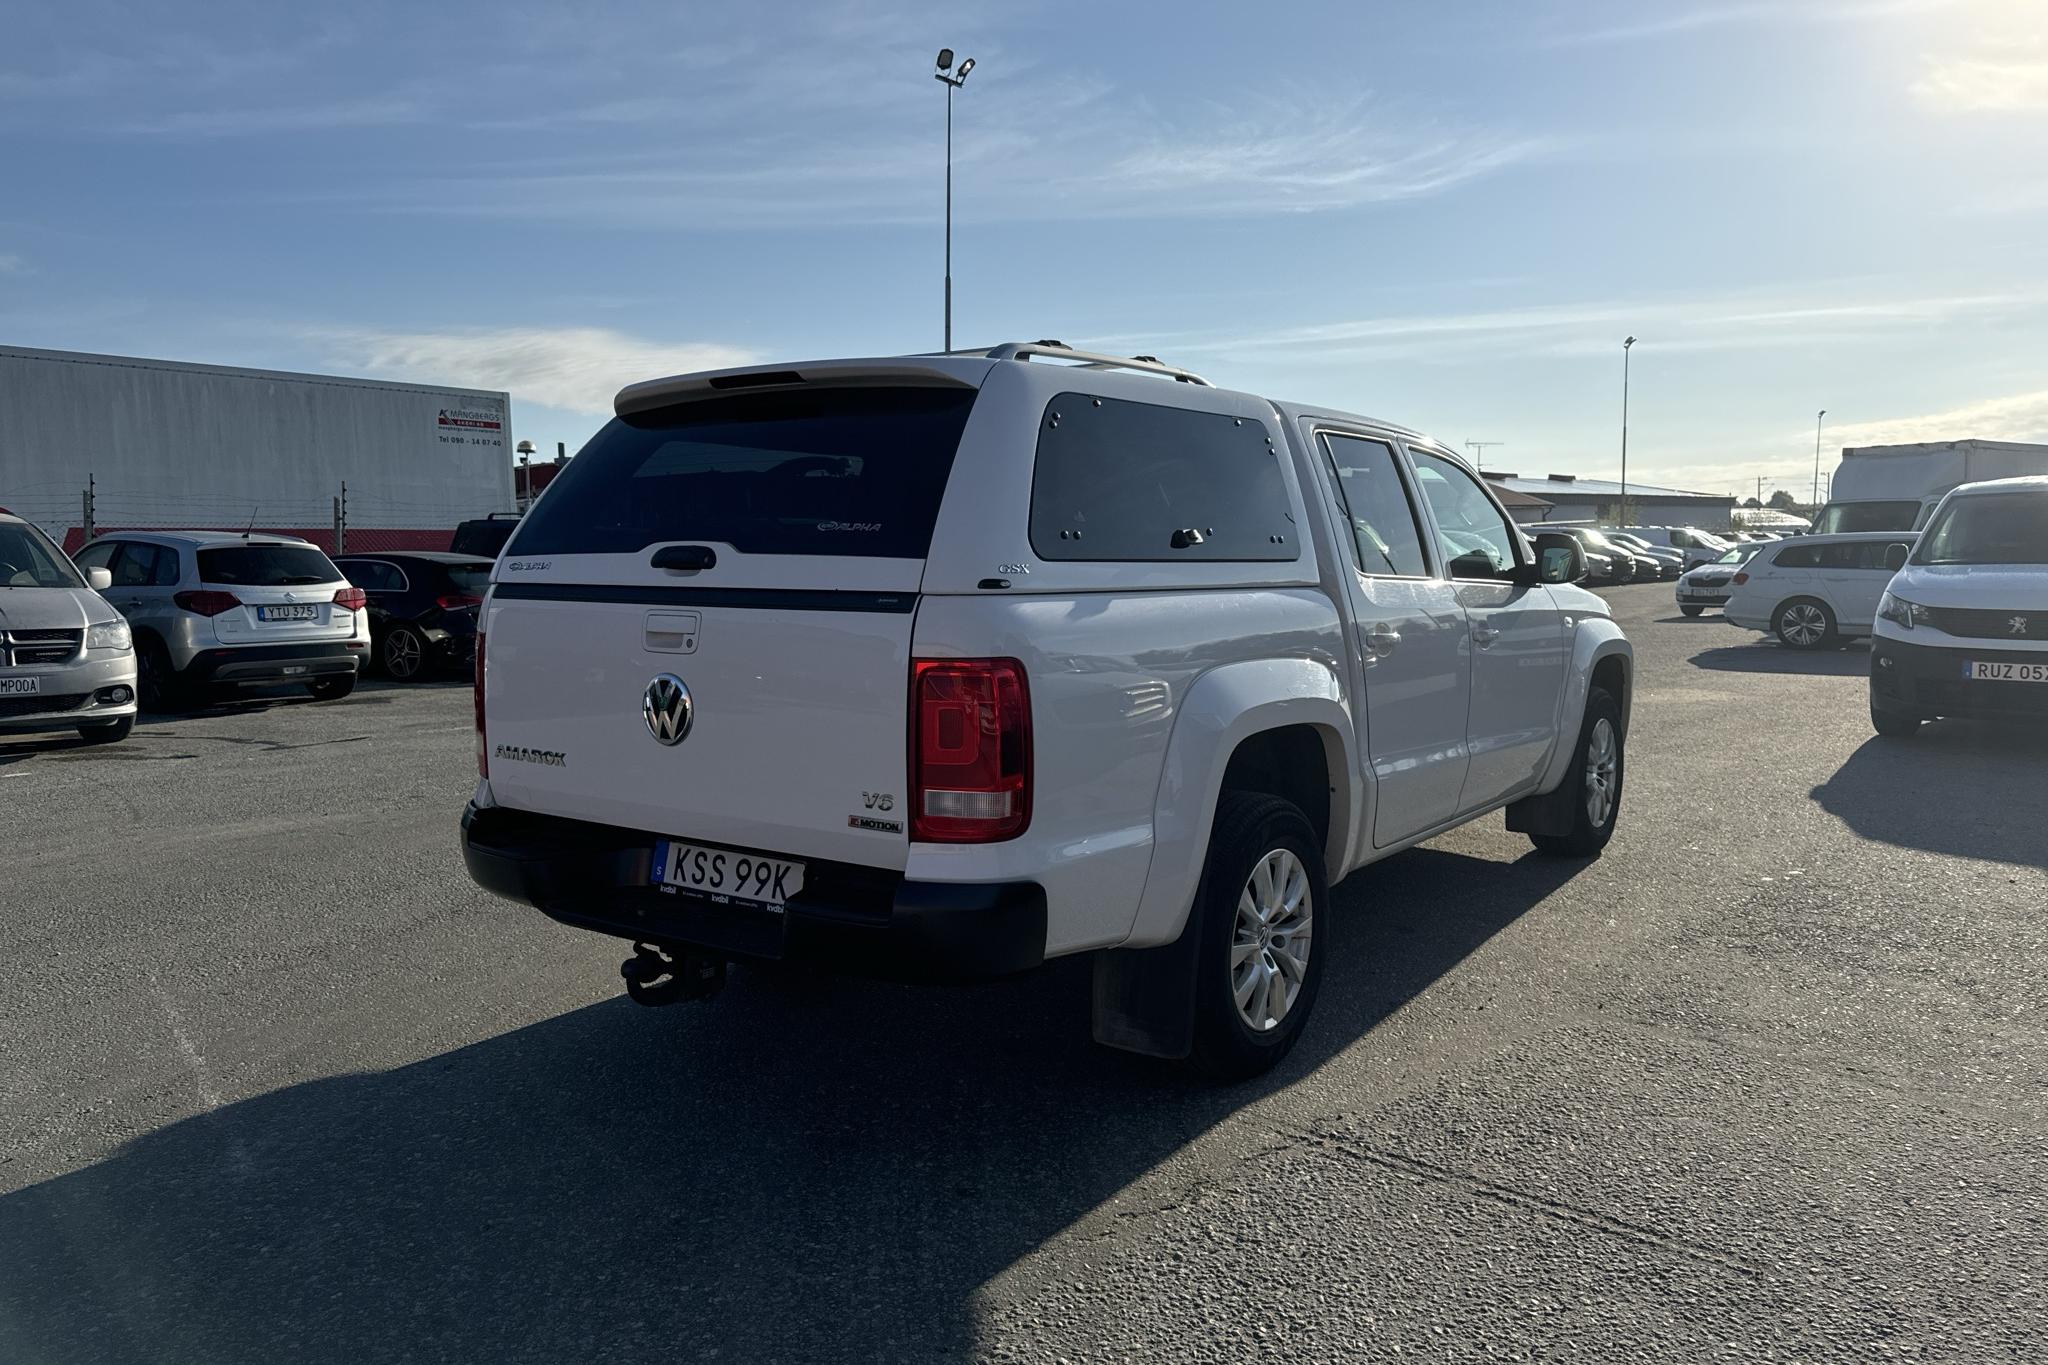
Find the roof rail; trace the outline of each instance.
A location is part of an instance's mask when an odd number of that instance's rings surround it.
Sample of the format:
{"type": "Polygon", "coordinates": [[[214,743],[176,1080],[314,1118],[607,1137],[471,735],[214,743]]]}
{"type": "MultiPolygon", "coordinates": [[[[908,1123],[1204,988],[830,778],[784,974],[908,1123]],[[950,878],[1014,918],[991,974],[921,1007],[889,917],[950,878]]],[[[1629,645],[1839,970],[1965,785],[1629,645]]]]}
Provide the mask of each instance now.
{"type": "Polygon", "coordinates": [[[1034,342],[1008,342],[977,352],[993,360],[1011,360],[1028,361],[1033,355],[1079,362],[1081,368],[1122,369],[1162,375],[1180,382],[1211,386],[1205,378],[1188,370],[1163,364],[1154,356],[1121,357],[1073,348],[1055,340],[1041,340],[1034,342]]]}

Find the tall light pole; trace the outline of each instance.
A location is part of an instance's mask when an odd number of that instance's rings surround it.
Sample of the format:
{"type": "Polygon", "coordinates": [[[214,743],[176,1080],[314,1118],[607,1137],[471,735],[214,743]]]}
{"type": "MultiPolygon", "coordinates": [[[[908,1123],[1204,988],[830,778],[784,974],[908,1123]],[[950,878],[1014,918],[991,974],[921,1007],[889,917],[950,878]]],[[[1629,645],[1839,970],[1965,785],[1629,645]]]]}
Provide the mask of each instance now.
{"type": "Polygon", "coordinates": [[[1629,374],[1629,354],[1637,339],[1631,334],[1623,341],[1624,361],[1624,383],[1621,437],[1621,475],[1620,508],[1618,524],[1624,527],[1630,524],[1628,518],[1627,454],[1628,438],[1629,374]]]}
{"type": "Polygon", "coordinates": [[[1817,509],[1820,504],[1820,480],[1822,421],[1827,411],[1823,409],[1817,413],[1816,422],[1815,457],[1813,491],[1813,506],[1817,509]]]}
{"type": "Polygon", "coordinates": [[[944,300],[944,350],[952,351],[951,305],[952,288],[951,271],[951,205],[952,119],[953,97],[975,66],[975,60],[967,57],[955,70],[953,49],[943,48],[937,53],[935,79],[946,85],[945,245],[944,300]]]}

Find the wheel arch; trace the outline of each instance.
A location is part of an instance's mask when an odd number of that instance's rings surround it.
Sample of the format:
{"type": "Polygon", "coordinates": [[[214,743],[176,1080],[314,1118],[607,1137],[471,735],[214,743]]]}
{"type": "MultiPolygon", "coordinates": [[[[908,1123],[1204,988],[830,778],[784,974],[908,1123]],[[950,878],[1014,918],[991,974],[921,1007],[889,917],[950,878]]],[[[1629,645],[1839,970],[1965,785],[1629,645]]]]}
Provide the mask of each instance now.
{"type": "Polygon", "coordinates": [[[1545,795],[1557,789],[1570,770],[1584,720],[1587,697],[1593,686],[1603,687],[1615,696],[1621,711],[1623,738],[1627,735],[1631,720],[1635,669],[1632,645],[1612,619],[1595,617],[1581,622],[1574,639],[1572,662],[1560,702],[1554,747],[1536,791],[1545,795]]]}
{"type": "Polygon", "coordinates": [[[1182,700],[1164,760],[1153,812],[1154,847],[1145,883],[1125,946],[1139,948],[1174,942],[1181,934],[1200,881],[1218,801],[1230,781],[1301,804],[1321,839],[1328,866],[1345,866],[1361,806],[1355,734],[1344,688],[1330,662],[1300,658],[1244,661],[1215,668],[1196,680],[1182,700]],[[1320,782],[1321,800],[1311,791],[1320,782]]]}

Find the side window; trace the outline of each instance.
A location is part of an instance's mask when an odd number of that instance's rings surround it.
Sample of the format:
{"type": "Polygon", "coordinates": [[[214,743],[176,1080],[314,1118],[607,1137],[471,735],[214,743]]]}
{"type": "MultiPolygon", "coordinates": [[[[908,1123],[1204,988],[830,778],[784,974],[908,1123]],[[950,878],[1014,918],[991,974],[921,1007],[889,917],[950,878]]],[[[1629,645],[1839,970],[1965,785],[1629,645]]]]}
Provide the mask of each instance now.
{"type": "Polygon", "coordinates": [[[1905,542],[1883,542],[1873,541],[1855,544],[1851,547],[1855,553],[1852,567],[1863,570],[1890,572],[1885,558],[1895,544],[1910,551],[1911,545],[1905,542]]]}
{"type": "Polygon", "coordinates": [[[1368,575],[1427,577],[1428,568],[1414,507],[1403,483],[1393,449],[1383,442],[1325,432],[1323,442],[1343,510],[1352,529],[1360,570],[1368,575]]]}
{"type": "Polygon", "coordinates": [[[74,563],[81,568],[109,568],[113,555],[120,547],[120,543],[113,541],[99,541],[82,549],[73,556],[74,563]]]}
{"type": "Polygon", "coordinates": [[[1422,491],[1437,521],[1442,559],[1453,578],[1500,578],[1518,565],[1516,545],[1521,536],[1489,500],[1475,478],[1452,460],[1410,447],[1422,491]]]}
{"type": "Polygon", "coordinates": [[[130,542],[123,544],[112,565],[113,585],[117,587],[150,586],[158,548],[148,544],[130,542]]]}
{"type": "Polygon", "coordinates": [[[1067,561],[1291,561],[1299,559],[1301,532],[1293,520],[1279,452],[1263,422],[1132,401],[1063,392],[1047,405],[1040,424],[1029,517],[1030,542],[1039,557],[1067,561]]]}
{"type": "Polygon", "coordinates": [[[1821,561],[1821,551],[1823,547],[1810,545],[1794,545],[1780,550],[1772,561],[1773,566],[1787,568],[1807,568],[1818,567],[1821,561]]]}
{"type": "Polygon", "coordinates": [[[1875,567],[1866,562],[1865,550],[1869,548],[1877,548],[1850,542],[1820,547],[1819,567],[1833,569],[1853,569],[1875,567]]]}
{"type": "Polygon", "coordinates": [[[403,577],[395,567],[387,562],[372,560],[342,561],[339,566],[352,584],[367,591],[383,592],[401,590],[403,586],[403,577]]]}
{"type": "Polygon", "coordinates": [[[180,579],[180,552],[172,547],[158,546],[149,585],[160,587],[175,587],[180,579]]]}

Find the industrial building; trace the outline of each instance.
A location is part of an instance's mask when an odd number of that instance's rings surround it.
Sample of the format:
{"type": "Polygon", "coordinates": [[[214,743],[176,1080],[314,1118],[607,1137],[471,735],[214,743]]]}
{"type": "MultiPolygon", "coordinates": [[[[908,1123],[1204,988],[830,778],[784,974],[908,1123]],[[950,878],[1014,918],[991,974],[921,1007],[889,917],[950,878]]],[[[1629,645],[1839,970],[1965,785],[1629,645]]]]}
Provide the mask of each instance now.
{"type": "MultiPolygon", "coordinates": [[[[1507,503],[1510,513],[1520,524],[1531,525],[1548,521],[1616,526],[1623,521],[1621,483],[1558,473],[1532,479],[1513,473],[1484,471],[1484,476],[1507,503]],[[1509,501],[1509,493],[1528,501],[1509,501]]],[[[1627,486],[1627,524],[1691,526],[1706,530],[1728,530],[1737,500],[1732,496],[1693,492],[1631,482],[1627,486]]]]}
{"type": "Polygon", "coordinates": [[[97,531],[150,527],[247,528],[305,536],[332,551],[341,537],[351,549],[447,548],[454,527],[463,520],[514,508],[508,393],[78,353],[0,347],[0,504],[36,522],[71,550],[97,531]]]}

